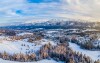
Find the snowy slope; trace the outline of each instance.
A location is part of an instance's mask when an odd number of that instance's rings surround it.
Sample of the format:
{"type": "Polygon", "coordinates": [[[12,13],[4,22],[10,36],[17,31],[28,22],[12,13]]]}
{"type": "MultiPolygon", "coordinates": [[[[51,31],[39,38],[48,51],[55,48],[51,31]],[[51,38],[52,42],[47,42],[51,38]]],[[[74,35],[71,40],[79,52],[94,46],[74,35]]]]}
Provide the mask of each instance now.
{"type": "Polygon", "coordinates": [[[69,42],[69,48],[70,46],[73,50],[81,53],[82,51],[82,54],[86,54],[86,56],[88,56],[92,58],[94,60],[100,59],[100,51],[93,51],[81,49],[80,46],[77,45],[73,43],[69,42]]]}
{"type": "Polygon", "coordinates": [[[44,39],[37,41],[34,42],[38,43],[40,43],[36,45],[35,43],[31,43],[27,42],[26,38],[25,40],[13,41],[2,41],[0,44],[0,52],[4,52],[5,51],[10,54],[18,53],[22,52],[21,53],[25,54],[27,52],[31,52],[29,53],[34,52],[35,52],[39,50],[41,46],[46,44],[50,42],[52,45],[57,45],[52,41],[44,39]],[[25,46],[22,46],[22,44],[25,44],[25,46]]]}
{"type": "Polygon", "coordinates": [[[16,35],[18,36],[22,36],[26,34],[31,35],[33,35],[33,33],[25,32],[24,33],[20,33],[16,35]]]}

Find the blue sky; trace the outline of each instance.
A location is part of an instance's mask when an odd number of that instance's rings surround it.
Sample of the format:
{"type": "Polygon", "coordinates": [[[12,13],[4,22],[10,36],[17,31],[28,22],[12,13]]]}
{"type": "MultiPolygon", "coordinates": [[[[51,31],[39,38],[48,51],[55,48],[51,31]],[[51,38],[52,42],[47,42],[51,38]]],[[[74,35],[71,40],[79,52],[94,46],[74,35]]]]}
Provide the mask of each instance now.
{"type": "Polygon", "coordinates": [[[100,20],[99,15],[100,17],[100,0],[0,0],[0,23],[16,22],[24,22],[33,21],[40,20],[42,21],[52,19],[61,19],[59,18],[64,19],[70,18],[75,19],[80,19],[87,20],[98,21],[100,20]]]}
{"type": "Polygon", "coordinates": [[[27,2],[32,3],[47,3],[56,2],[60,2],[60,0],[27,0],[27,2]]]}

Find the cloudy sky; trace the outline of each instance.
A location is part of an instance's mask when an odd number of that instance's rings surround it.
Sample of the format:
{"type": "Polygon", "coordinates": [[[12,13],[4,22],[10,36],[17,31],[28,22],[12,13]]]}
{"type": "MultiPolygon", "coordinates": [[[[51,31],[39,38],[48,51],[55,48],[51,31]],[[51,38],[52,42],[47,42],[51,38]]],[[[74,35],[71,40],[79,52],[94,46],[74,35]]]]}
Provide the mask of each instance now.
{"type": "Polygon", "coordinates": [[[25,22],[39,20],[44,20],[53,19],[57,18],[55,19],[61,19],[59,18],[64,19],[70,18],[75,19],[80,19],[87,20],[98,21],[100,20],[99,16],[100,18],[100,0],[0,0],[0,23],[15,22],[25,22]]]}

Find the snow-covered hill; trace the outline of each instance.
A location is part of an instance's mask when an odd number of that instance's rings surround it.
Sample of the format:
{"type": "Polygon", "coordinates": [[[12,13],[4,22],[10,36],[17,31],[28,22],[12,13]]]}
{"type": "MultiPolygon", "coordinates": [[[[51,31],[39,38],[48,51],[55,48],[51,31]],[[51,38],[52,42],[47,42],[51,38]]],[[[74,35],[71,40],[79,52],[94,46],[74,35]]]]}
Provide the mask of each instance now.
{"type": "MultiPolygon", "coordinates": [[[[82,20],[68,19],[53,19],[49,20],[45,20],[43,21],[41,20],[33,21],[19,22],[8,23],[7,25],[7,22],[5,26],[34,26],[32,25],[37,26],[91,26],[95,25],[95,22],[91,22],[82,20]]],[[[3,26],[4,26],[4,25],[3,24],[3,26]]]]}
{"type": "Polygon", "coordinates": [[[94,61],[98,59],[100,60],[100,51],[93,51],[81,49],[80,46],[73,43],[69,42],[69,47],[70,47],[75,51],[79,52],[86,55],[87,56],[88,56],[94,60],[94,61]]]}

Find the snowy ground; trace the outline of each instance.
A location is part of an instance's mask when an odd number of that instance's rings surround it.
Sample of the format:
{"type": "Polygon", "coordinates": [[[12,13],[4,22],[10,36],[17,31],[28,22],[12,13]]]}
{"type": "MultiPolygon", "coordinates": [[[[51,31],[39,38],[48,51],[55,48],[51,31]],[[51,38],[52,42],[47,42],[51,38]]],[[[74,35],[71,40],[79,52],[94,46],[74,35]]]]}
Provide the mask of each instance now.
{"type": "MultiPolygon", "coordinates": [[[[39,41],[34,41],[34,43],[31,43],[27,42],[27,39],[19,40],[12,41],[4,40],[5,36],[4,38],[2,35],[0,39],[1,40],[3,41],[0,41],[0,52],[4,52],[5,51],[10,54],[20,53],[20,52],[24,54],[24,53],[29,52],[29,51],[33,53],[34,52],[40,49],[41,46],[46,44],[49,43],[50,43],[55,46],[56,45],[53,41],[45,39],[37,40],[39,41]],[[22,46],[23,43],[25,46],[22,46]]],[[[0,63],[45,63],[43,62],[50,63],[64,63],[62,62],[58,62],[54,60],[48,60],[46,59],[35,62],[18,62],[6,60],[0,59],[0,63]]],[[[24,34],[19,34],[22,35],[24,34]]],[[[8,38],[6,37],[8,39],[10,38],[8,38]]],[[[26,33],[25,32],[25,34],[26,34],[26,33]]]]}
{"type": "Polygon", "coordinates": [[[58,31],[51,30],[53,31],[50,30],[46,32],[49,33],[47,34],[58,32],[58,31]]]}
{"type": "Polygon", "coordinates": [[[100,59],[100,51],[92,51],[81,49],[80,46],[77,45],[73,43],[69,42],[69,48],[70,46],[73,50],[81,53],[81,51],[84,55],[85,54],[90,57],[94,60],[96,60],[100,59]]]}
{"type": "MultiPolygon", "coordinates": [[[[20,53],[25,53],[31,51],[29,52],[34,52],[40,49],[41,46],[50,42],[52,45],[57,45],[53,42],[55,41],[46,40],[48,39],[43,39],[38,41],[34,41],[34,43],[31,43],[27,42],[27,39],[15,41],[8,41],[4,39],[5,37],[1,36],[0,35],[0,40],[3,40],[1,41],[0,42],[0,52],[4,52],[5,51],[10,54],[18,53],[22,52],[20,53]],[[25,46],[22,46],[22,44],[25,44],[25,46]]],[[[94,60],[100,59],[100,51],[92,51],[81,49],[80,46],[79,46],[75,44],[70,42],[69,44],[69,48],[70,46],[73,50],[81,53],[81,51],[84,55],[85,54],[90,57],[94,60]]],[[[35,62],[17,62],[4,60],[0,59],[0,62],[5,63],[45,63],[43,62],[50,63],[64,63],[62,62],[57,62],[53,60],[47,60],[47,59],[35,62]]],[[[26,34],[32,34],[30,33],[20,33],[22,34],[18,34],[18,36],[26,34]]],[[[57,31],[50,31],[47,33],[52,33],[57,31]]],[[[9,38],[6,37],[8,40],[9,38]]]]}
{"type": "Polygon", "coordinates": [[[20,33],[16,35],[18,36],[22,36],[26,34],[31,35],[33,35],[33,33],[25,32],[24,33],[20,33]]]}
{"type": "Polygon", "coordinates": [[[22,52],[20,53],[24,53],[23,54],[27,52],[28,54],[28,52],[32,53],[35,52],[40,49],[41,46],[46,44],[50,42],[52,45],[57,45],[52,41],[44,39],[38,41],[34,41],[34,43],[31,43],[27,42],[27,39],[23,40],[13,41],[7,41],[5,40],[0,43],[0,52],[4,52],[4,51],[10,54],[18,53],[22,52]],[[25,46],[22,46],[23,43],[25,46]]]}
{"type": "Polygon", "coordinates": [[[63,62],[58,62],[54,60],[49,60],[45,59],[40,61],[34,62],[19,62],[11,61],[0,59],[0,63],[45,63],[43,62],[48,63],[65,63],[63,62]]]}

